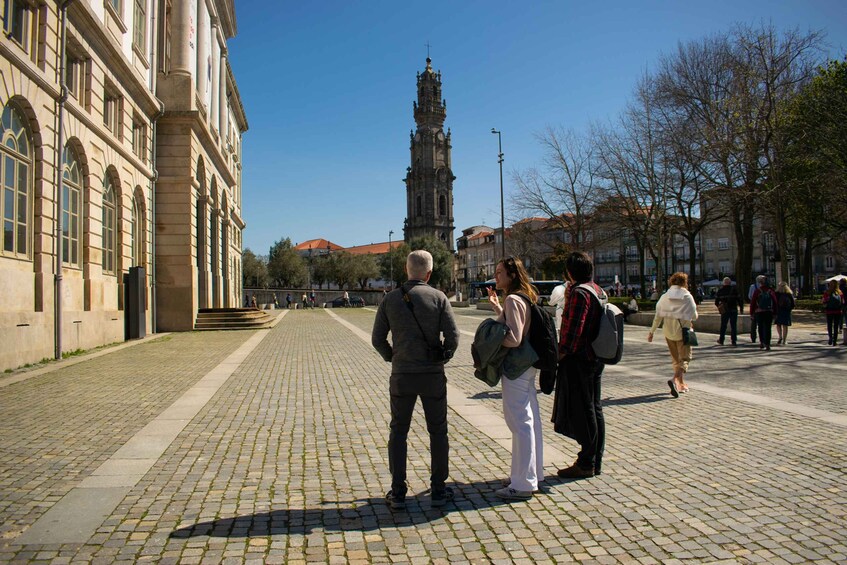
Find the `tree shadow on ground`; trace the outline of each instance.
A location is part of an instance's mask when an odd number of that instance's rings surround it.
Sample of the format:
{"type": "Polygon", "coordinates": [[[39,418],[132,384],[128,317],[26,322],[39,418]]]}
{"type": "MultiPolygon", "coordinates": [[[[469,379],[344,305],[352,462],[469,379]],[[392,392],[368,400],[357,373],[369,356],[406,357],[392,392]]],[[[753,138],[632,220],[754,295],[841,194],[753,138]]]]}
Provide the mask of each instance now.
{"type": "Polygon", "coordinates": [[[655,393],[644,395],[622,398],[605,398],[602,403],[604,407],[611,406],[622,406],[657,402],[667,400],[673,400],[669,393],[665,392],[666,393],[655,393]]]}
{"type": "MultiPolygon", "coordinates": [[[[438,520],[451,513],[478,510],[511,504],[521,505],[524,501],[509,501],[498,498],[493,492],[503,486],[500,480],[450,484],[456,496],[442,508],[431,507],[429,492],[407,495],[407,508],[403,510],[391,510],[383,497],[373,497],[343,501],[326,502],[316,508],[288,508],[247,515],[201,522],[175,530],[168,537],[180,539],[202,536],[236,538],[285,534],[306,535],[317,529],[327,531],[371,531],[383,528],[408,527],[438,520]]],[[[555,475],[547,478],[550,486],[564,482],[555,475]]],[[[541,485],[541,492],[549,491],[549,485],[541,485]]]]}

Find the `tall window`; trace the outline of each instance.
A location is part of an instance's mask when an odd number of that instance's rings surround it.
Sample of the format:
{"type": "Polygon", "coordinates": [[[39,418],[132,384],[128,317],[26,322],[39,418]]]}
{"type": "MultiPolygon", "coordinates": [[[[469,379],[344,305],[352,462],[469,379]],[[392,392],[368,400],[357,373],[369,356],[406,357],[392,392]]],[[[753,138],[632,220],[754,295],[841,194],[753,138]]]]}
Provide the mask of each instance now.
{"type": "Polygon", "coordinates": [[[144,229],[139,206],[136,198],[133,198],[132,203],[131,231],[132,259],[132,266],[143,266],[142,259],[142,253],[144,241],[144,229]]]}
{"type": "Polygon", "coordinates": [[[439,215],[442,216],[446,216],[447,214],[447,209],[446,198],[444,195],[440,195],[442,196],[439,196],[439,215]]]}
{"type": "Polygon", "coordinates": [[[123,18],[122,9],[122,0],[106,0],[108,5],[112,8],[119,17],[123,18]]]}
{"type": "Polygon", "coordinates": [[[103,271],[112,274],[116,272],[116,222],[117,218],[116,209],[116,200],[115,191],[111,180],[108,176],[104,179],[102,211],[102,263],[103,271]]]}
{"type": "Polygon", "coordinates": [[[31,203],[32,161],[31,145],[29,135],[25,127],[23,118],[19,111],[10,105],[5,105],[0,123],[0,138],[2,142],[0,149],[0,177],[2,181],[2,199],[0,199],[0,218],[2,218],[2,242],[0,253],[24,258],[28,256],[31,224],[29,220],[31,203]]]}
{"type": "Polygon", "coordinates": [[[111,89],[107,87],[104,91],[103,108],[103,118],[104,124],[118,139],[122,139],[122,124],[123,102],[121,96],[111,89]]]}
{"type": "MultiPolygon", "coordinates": [[[[146,51],[146,0],[134,0],[133,27],[133,43],[134,47],[143,53],[146,51]]],[[[120,0],[112,0],[116,1],[120,0]]]]}
{"type": "Polygon", "coordinates": [[[66,263],[73,266],[80,267],[81,259],[80,247],[81,233],[82,177],[77,156],[72,147],[66,145],[63,154],[63,180],[62,203],[62,248],[63,258],[66,263]]]}
{"type": "Polygon", "coordinates": [[[13,40],[26,49],[28,48],[28,29],[30,18],[31,6],[24,0],[7,0],[7,11],[5,23],[5,31],[8,37],[13,40]]]}
{"type": "Polygon", "coordinates": [[[146,150],[147,140],[146,125],[141,117],[137,115],[135,115],[132,122],[132,143],[133,153],[146,163],[146,150]]]}
{"type": "Polygon", "coordinates": [[[90,60],[83,52],[71,51],[69,48],[65,69],[65,74],[64,81],[70,95],[77,100],[80,105],[90,110],[90,93],[88,87],[90,68],[90,60]]]}

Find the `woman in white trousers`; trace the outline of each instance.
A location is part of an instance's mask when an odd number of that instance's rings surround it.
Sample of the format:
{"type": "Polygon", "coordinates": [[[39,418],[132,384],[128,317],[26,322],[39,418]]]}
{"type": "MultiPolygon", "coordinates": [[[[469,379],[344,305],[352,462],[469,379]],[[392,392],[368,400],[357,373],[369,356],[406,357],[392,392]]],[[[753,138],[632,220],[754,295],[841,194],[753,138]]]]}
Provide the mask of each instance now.
{"type": "MultiPolygon", "coordinates": [[[[495,492],[499,497],[509,500],[527,500],[538,490],[539,481],[544,480],[542,427],[536,389],[536,370],[528,364],[514,379],[504,373],[501,380],[504,418],[512,435],[512,452],[510,476],[507,484],[495,492]]],[[[489,289],[489,299],[498,321],[506,324],[508,332],[502,343],[503,347],[513,348],[506,357],[513,356],[510,366],[514,367],[519,359],[528,358],[526,348],[531,348],[527,339],[530,322],[530,301],[537,301],[537,293],[529,282],[529,278],[520,260],[510,257],[499,262],[495,270],[495,278],[497,289],[504,291],[506,295],[502,307],[495,291],[489,289]]]]}

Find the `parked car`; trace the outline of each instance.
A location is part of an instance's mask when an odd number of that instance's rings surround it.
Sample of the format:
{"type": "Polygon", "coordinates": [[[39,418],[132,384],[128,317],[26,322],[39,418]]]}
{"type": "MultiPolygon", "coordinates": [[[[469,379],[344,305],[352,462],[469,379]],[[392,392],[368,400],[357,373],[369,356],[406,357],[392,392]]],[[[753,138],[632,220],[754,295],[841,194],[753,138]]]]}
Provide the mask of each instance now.
{"type": "MultiPolygon", "coordinates": [[[[349,298],[349,306],[354,307],[362,307],[366,304],[363,298],[358,296],[352,296],[352,294],[349,298]]],[[[332,300],[331,304],[333,308],[345,307],[343,295],[332,300]]]]}

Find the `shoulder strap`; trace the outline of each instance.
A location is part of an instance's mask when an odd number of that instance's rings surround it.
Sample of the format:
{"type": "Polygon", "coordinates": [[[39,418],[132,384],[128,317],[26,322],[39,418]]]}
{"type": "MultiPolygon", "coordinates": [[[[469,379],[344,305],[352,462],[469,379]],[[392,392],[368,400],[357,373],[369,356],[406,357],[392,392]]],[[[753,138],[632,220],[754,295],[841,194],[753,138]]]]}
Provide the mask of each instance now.
{"type": "Polygon", "coordinates": [[[402,293],[404,302],[405,302],[416,323],[423,338],[427,345],[431,347],[425,333],[422,328],[414,312],[414,306],[411,300],[411,298],[405,287],[406,286],[401,286],[400,289],[402,293]]]}
{"type": "MultiPolygon", "coordinates": [[[[602,299],[597,293],[593,286],[587,283],[584,283],[577,285],[577,288],[581,288],[588,291],[592,295],[600,302],[602,307],[602,299]]],[[[606,300],[608,300],[608,296],[604,292],[604,296],[606,300]]]]}

